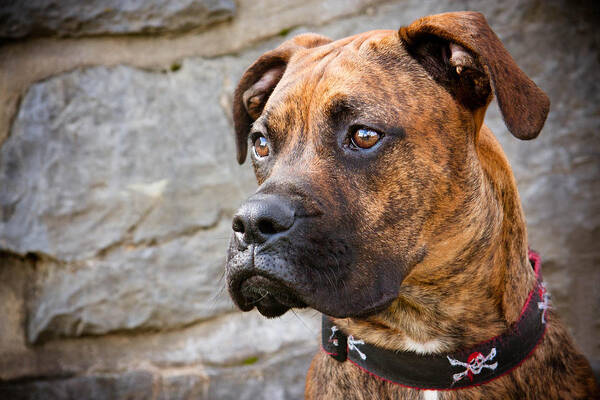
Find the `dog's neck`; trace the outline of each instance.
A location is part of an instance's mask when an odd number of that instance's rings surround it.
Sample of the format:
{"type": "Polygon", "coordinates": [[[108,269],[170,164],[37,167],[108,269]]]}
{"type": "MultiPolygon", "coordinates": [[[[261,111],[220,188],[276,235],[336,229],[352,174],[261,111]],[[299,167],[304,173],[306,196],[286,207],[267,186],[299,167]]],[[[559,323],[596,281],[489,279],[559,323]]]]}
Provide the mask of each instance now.
{"type": "Polygon", "coordinates": [[[385,310],[375,315],[360,319],[355,318],[337,319],[336,324],[347,333],[360,338],[373,345],[394,350],[414,351],[420,353],[446,352],[470,346],[502,333],[517,319],[529,292],[535,284],[535,277],[527,257],[527,244],[525,223],[515,182],[508,162],[494,136],[487,127],[482,126],[478,140],[478,156],[481,169],[478,173],[481,185],[478,195],[484,197],[481,201],[472,203],[489,205],[482,209],[474,210],[469,214],[474,219],[461,226],[449,228],[446,236],[431,246],[429,255],[420,264],[416,265],[403,282],[397,299],[385,310]]]}

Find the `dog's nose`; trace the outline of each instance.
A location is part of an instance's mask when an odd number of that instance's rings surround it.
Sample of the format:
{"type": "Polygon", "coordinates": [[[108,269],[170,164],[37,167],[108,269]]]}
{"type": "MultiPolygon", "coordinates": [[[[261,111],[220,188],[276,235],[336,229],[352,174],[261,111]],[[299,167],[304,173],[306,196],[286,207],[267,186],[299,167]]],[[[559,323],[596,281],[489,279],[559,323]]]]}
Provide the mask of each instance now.
{"type": "Polygon", "coordinates": [[[239,239],[248,244],[258,244],[263,243],[275,234],[286,231],[293,225],[295,216],[294,210],[289,202],[277,195],[266,195],[261,194],[250,197],[240,208],[233,219],[232,227],[239,239]]]}

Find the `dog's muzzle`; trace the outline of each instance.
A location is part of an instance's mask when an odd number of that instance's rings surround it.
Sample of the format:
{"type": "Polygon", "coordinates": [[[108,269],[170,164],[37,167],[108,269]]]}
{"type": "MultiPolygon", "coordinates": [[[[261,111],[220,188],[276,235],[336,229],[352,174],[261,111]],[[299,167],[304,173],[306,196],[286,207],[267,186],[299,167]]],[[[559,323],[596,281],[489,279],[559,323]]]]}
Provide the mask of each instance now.
{"type": "Polygon", "coordinates": [[[235,215],[232,222],[233,236],[231,240],[227,264],[227,278],[229,291],[232,298],[238,307],[244,311],[248,311],[255,307],[264,315],[268,317],[275,317],[281,315],[293,307],[307,307],[293,288],[295,282],[294,277],[289,275],[285,267],[276,262],[257,262],[257,255],[270,254],[279,254],[284,246],[290,241],[289,234],[296,220],[295,209],[288,200],[278,195],[258,194],[249,198],[240,208],[235,215]]]}
{"type": "Polygon", "coordinates": [[[362,258],[358,252],[362,243],[352,242],[357,236],[349,218],[344,218],[337,209],[323,207],[323,201],[316,195],[308,196],[299,194],[299,190],[290,190],[288,195],[281,194],[283,188],[270,186],[269,190],[280,190],[275,194],[262,191],[252,196],[243,204],[234,217],[232,226],[233,232],[229,247],[226,266],[226,276],[229,293],[236,305],[243,311],[249,311],[255,307],[265,317],[278,317],[291,308],[310,307],[327,315],[340,318],[369,315],[384,309],[397,297],[402,276],[402,260],[393,264],[397,269],[389,269],[388,253],[382,253],[378,258],[372,252],[362,258]]]}

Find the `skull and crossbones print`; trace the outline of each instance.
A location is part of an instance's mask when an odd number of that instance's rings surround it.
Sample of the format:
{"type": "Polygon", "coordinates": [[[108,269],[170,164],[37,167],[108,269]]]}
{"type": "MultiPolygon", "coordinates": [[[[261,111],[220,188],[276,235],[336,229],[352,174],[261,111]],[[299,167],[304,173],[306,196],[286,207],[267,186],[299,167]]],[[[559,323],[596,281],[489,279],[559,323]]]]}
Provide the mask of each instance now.
{"type": "Polygon", "coordinates": [[[363,345],[366,343],[362,340],[354,339],[353,335],[349,335],[347,341],[348,339],[348,349],[352,351],[356,351],[362,360],[366,360],[367,356],[362,352],[360,350],[357,345],[363,345]]]}
{"type": "Polygon", "coordinates": [[[485,368],[495,370],[499,364],[496,362],[492,364],[487,364],[488,361],[493,359],[496,355],[496,348],[492,348],[489,354],[486,356],[479,352],[473,352],[468,358],[466,363],[447,356],[448,360],[452,366],[461,366],[466,368],[464,372],[457,373],[452,376],[455,383],[461,380],[467,375],[472,382],[473,376],[478,374],[485,368]]]}
{"type": "Polygon", "coordinates": [[[544,282],[542,282],[539,287],[539,293],[542,300],[541,302],[538,302],[538,308],[542,310],[542,315],[541,320],[542,324],[546,324],[546,320],[545,318],[547,310],[551,308],[550,301],[550,293],[548,293],[546,286],[544,282]]]}
{"type": "Polygon", "coordinates": [[[337,337],[335,337],[337,331],[339,330],[337,326],[336,327],[335,325],[331,327],[331,332],[332,332],[329,338],[328,342],[332,343],[334,346],[338,346],[339,342],[337,337]]]}

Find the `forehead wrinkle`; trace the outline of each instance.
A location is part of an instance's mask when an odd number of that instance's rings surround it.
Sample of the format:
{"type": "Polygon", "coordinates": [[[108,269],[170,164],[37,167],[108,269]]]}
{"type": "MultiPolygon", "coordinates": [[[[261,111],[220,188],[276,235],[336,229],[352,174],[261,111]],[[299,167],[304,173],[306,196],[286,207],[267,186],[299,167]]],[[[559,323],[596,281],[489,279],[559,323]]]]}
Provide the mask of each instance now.
{"type": "Polygon", "coordinates": [[[321,111],[323,118],[330,123],[334,123],[346,116],[356,116],[364,106],[364,99],[353,95],[339,92],[332,95],[328,99],[325,106],[321,111]]]}
{"type": "MultiPolygon", "coordinates": [[[[278,88],[277,93],[270,105],[269,124],[274,130],[283,131],[278,133],[285,135],[286,146],[292,146],[292,152],[300,150],[302,144],[308,136],[308,132],[311,122],[311,115],[312,105],[315,100],[315,90],[324,73],[326,64],[322,59],[318,61],[316,66],[307,65],[295,74],[286,76],[286,81],[278,88]]],[[[331,54],[336,49],[331,49],[324,54],[331,54]]],[[[298,62],[306,61],[302,57],[298,62]]],[[[315,61],[312,57],[310,61],[315,61]]]]}
{"type": "Polygon", "coordinates": [[[359,94],[363,91],[356,91],[357,87],[364,86],[364,77],[369,75],[373,68],[372,64],[362,58],[357,52],[355,47],[344,47],[337,52],[334,58],[329,59],[326,63],[322,63],[322,70],[312,94],[310,115],[314,118],[318,116],[321,121],[310,121],[311,130],[319,127],[312,123],[324,122],[332,124],[345,116],[356,116],[365,112],[365,106],[371,103],[370,99],[359,94]]]}
{"type": "Polygon", "coordinates": [[[328,70],[334,65],[336,61],[345,51],[345,47],[334,47],[317,52],[316,64],[311,69],[310,80],[312,84],[312,92],[311,100],[309,104],[309,109],[312,109],[314,102],[316,98],[315,93],[324,82],[324,78],[327,74],[328,70]]]}
{"type": "MultiPolygon", "coordinates": [[[[360,100],[350,94],[352,91],[348,88],[349,82],[352,87],[352,74],[347,74],[345,65],[349,57],[343,57],[350,53],[355,54],[355,49],[344,47],[338,47],[327,53],[327,57],[322,58],[313,70],[310,101],[306,110],[307,111],[306,126],[310,131],[320,129],[319,124],[325,121],[330,122],[339,115],[352,110],[356,110],[359,108],[360,100]]],[[[309,135],[310,139],[316,145],[323,132],[314,132],[314,134],[309,135]]]]}
{"type": "Polygon", "coordinates": [[[284,133],[290,130],[290,122],[294,119],[295,109],[291,108],[285,105],[290,104],[290,101],[283,101],[276,104],[270,111],[267,122],[271,129],[280,133],[284,133]]]}
{"type": "MultiPolygon", "coordinates": [[[[338,93],[348,93],[348,100],[356,115],[378,122],[392,124],[402,115],[397,112],[404,109],[407,97],[405,88],[413,86],[409,76],[402,73],[401,69],[394,69],[390,70],[387,64],[382,64],[382,60],[365,44],[373,42],[377,37],[366,41],[356,41],[361,44],[358,50],[351,48],[344,52],[348,56],[338,58],[332,68],[328,69],[325,81],[338,93]]],[[[381,31],[378,36],[387,35],[388,31],[381,31]]],[[[394,66],[402,63],[394,60],[394,66]]],[[[337,97],[335,93],[330,97],[337,97]]]]}
{"type": "Polygon", "coordinates": [[[302,149],[303,135],[304,128],[302,100],[303,87],[306,80],[302,77],[295,79],[291,78],[280,87],[278,87],[269,100],[268,111],[264,116],[265,120],[264,124],[267,128],[272,138],[278,140],[278,145],[280,154],[285,155],[281,161],[285,163],[297,158],[298,154],[302,149]]]}
{"type": "Polygon", "coordinates": [[[312,129],[317,130],[324,119],[329,121],[347,112],[358,111],[364,108],[365,99],[361,99],[351,95],[353,87],[359,84],[361,74],[350,74],[346,71],[362,71],[367,68],[353,59],[357,57],[362,58],[358,51],[367,38],[360,35],[355,37],[351,46],[325,46],[303,51],[292,59],[282,79],[266,104],[265,123],[272,133],[285,141],[284,147],[291,147],[287,150],[293,152],[304,151],[302,144],[308,140],[313,141],[318,140],[322,132],[309,133],[312,129]]]}

